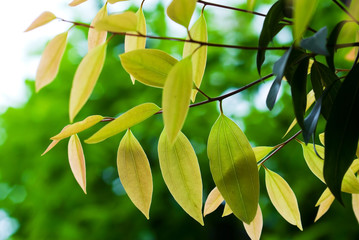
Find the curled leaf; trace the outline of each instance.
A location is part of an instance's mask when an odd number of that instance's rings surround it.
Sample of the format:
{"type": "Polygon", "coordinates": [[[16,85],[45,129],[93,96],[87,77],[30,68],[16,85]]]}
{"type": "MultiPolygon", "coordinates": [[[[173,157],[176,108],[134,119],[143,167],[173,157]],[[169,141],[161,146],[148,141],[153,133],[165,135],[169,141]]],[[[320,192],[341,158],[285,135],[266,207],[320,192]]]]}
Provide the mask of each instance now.
{"type": "Polygon", "coordinates": [[[171,4],[168,6],[167,10],[167,14],[172,20],[181,25],[187,28],[188,28],[191,19],[196,6],[196,4],[197,0],[172,0],[171,4]]]}
{"type": "MultiPolygon", "coordinates": [[[[89,28],[88,35],[88,51],[89,51],[95,47],[104,43],[105,43],[107,36],[107,31],[98,31],[97,29],[93,28],[89,28]]],[[[107,10],[107,4],[105,4],[99,11],[96,15],[91,24],[91,26],[94,26],[94,23],[107,16],[108,15],[107,10]]]]}
{"type": "Polygon", "coordinates": [[[80,140],[77,135],[72,135],[70,138],[68,145],[68,155],[70,167],[75,178],[78,183],[83,190],[86,195],[86,174],[85,159],[82,147],[80,140]]]}
{"type": "Polygon", "coordinates": [[[31,23],[31,25],[24,31],[26,32],[30,31],[34,29],[44,25],[50,22],[55,19],[56,19],[56,16],[52,13],[48,11],[45,11],[31,23]]]}
{"type": "Polygon", "coordinates": [[[104,31],[117,32],[127,32],[136,31],[137,29],[137,17],[135,13],[133,12],[128,12],[130,11],[119,14],[115,14],[106,16],[99,20],[94,23],[94,25],[95,29],[104,31]]]}
{"type": "Polygon", "coordinates": [[[205,216],[211,213],[217,209],[221,204],[224,200],[217,187],[215,187],[209,194],[205,203],[203,216],[205,216]]]}
{"type": "Polygon", "coordinates": [[[258,205],[256,216],[250,224],[243,223],[245,229],[247,233],[251,240],[259,240],[260,238],[263,226],[263,218],[260,206],[258,205]]]}

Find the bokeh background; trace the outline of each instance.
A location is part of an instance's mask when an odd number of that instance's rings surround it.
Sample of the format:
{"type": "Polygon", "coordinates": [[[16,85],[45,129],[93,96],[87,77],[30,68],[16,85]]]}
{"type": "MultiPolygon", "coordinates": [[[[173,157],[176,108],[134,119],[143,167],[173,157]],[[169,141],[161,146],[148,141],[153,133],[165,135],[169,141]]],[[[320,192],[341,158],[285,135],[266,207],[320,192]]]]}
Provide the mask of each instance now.
{"type": "MultiPolygon", "coordinates": [[[[161,116],[157,115],[136,126],[132,129],[148,156],[153,173],[154,191],[149,221],[138,211],[126,195],[117,174],[116,165],[116,151],[123,133],[95,145],[83,144],[86,159],[87,175],[87,196],[83,193],[73,177],[68,164],[66,139],[44,156],[40,156],[50,142],[49,138],[59,132],[68,122],[68,108],[71,83],[77,66],[87,51],[86,28],[75,28],[70,32],[69,41],[58,76],[52,84],[35,95],[33,80],[40,57],[46,43],[55,35],[68,29],[70,25],[57,21],[27,34],[22,32],[42,11],[49,10],[60,17],[89,23],[104,1],[91,0],[75,8],[67,7],[69,0],[36,1],[20,1],[19,7],[7,3],[1,9],[1,24],[7,27],[0,40],[3,53],[1,57],[0,138],[0,239],[55,239],[67,240],[78,239],[136,239],[140,240],[167,239],[248,239],[241,222],[232,215],[221,218],[224,205],[205,218],[205,227],[201,226],[187,215],[173,199],[165,185],[160,172],[157,154],[157,142],[163,127],[161,116]]],[[[268,198],[265,187],[263,169],[260,171],[261,183],[260,203],[264,219],[262,239],[359,239],[358,223],[351,209],[351,199],[348,193],[344,195],[345,208],[335,201],[325,216],[317,222],[313,223],[317,210],[314,206],[325,187],[308,169],[303,158],[300,145],[293,141],[267,162],[266,166],[286,179],[296,194],[300,208],[304,232],[289,224],[277,213],[268,198]]],[[[270,113],[265,106],[265,99],[272,81],[268,81],[224,101],[224,112],[242,128],[253,146],[274,146],[283,141],[283,136],[294,117],[288,87],[284,82],[277,105],[270,113]]],[[[122,36],[117,36],[110,42],[103,71],[91,97],[76,119],[81,120],[89,115],[116,116],[141,103],[153,102],[161,106],[161,90],[144,86],[140,83],[132,84],[128,75],[123,69],[118,57],[124,48],[122,36]]],[[[207,68],[201,89],[210,96],[215,97],[242,86],[259,78],[255,65],[255,52],[220,48],[208,48],[207,68]]],[[[208,6],[205,11],[209,32],[209,42],[256,46],[264,18],[248,14],[215,8],[208,6]]],[[[190,110],[183,130],[196,150],[200,164],[204,188],[204,201],[214,185],[210,175],[206,145],[210,129],[219,114],[217,103],[211,103],[190,110]]],[[[148,31],[152,35],[185,37],[185,31],[165,17],[165,10],[170,1],[146,0],[144,7],[148,31]]],[[[321,1],[320,6],[311,26],[318,29],[326,25],[330,31],[336,22],[344,16],[330,1],[321,1]]],[[[168,41],[148,40],[147,47],[162,49],[180,60],[183,43],[168,41]]],[[[133,0],[111,6],[110,11],[136,10],[141,2],[133,0]]],[[[283,52],[273,52],[267,53],[267,59],[263,67],[263,75],[270,73],[273,64],[283,52]]],[[[287,45],[292,41],[290,28],[286,27],[272,45],[287,45]]],[[[274,2],[269,0],[258,0],[256,10],[265,13],[274,2]]],[[[219,3],[245,8],[245,1],[227,0],[219,3]]],[[[78,135],[84,140],[104,124],[99,125],[78,135]]],[[[337,65],[344,68],[348,63],[338,60],[337,65]]],[[[199,6],[192,21],[198,17],[201,10],[199,6]]],[[[323,131],[323,125],[319,125],[318,132],[323,131]]],[[[205,99],[198,94],[198,101],[205,99]]]]}

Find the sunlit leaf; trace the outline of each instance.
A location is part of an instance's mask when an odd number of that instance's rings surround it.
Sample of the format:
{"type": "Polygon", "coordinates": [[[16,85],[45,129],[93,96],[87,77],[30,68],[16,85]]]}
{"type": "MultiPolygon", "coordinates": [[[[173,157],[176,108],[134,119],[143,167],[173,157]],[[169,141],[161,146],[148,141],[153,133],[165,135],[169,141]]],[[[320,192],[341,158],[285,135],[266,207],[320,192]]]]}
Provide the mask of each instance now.
{"type": "Polygon", "coordinates": [[[171,4],[168,6],[167,10],[167,14],[172,20],[181,25],[187,28],[189,24],[196,6],[196,4],[197,0],[172,0],[171,4]]]}
{"type": "Polygon", "coordinates": [[[103,67],[106,55],[106,50],[107,46],[105,43],[94,48],[83,58],[76,71],[73,82],[71,90],[70,99],[70,121],[72,122],[75,117],[87,101],[91,94],[95,86],[103,67]]]}
{"type": "Polygon", "coordinates": [[[352,173],[357,173],[359,169],[359,159],[355,159],[350,167],[350,169],[354,172],[352,173]]]}
{"type": "Polygon", "coordinates": [[[152,49],[141,49],[128,52],[120,55],[121,63],[125,70],[137,80],[144,84],[155,87],[163,87],[167,77],[169,73],[172,68],[178,61],[174,58],[168,54],[160,50],[152,49]]]}
{"type": "Polygon", "coordinates": [[[312,17],[313,16],[317,6],[318,0],[294,0],[294,40],[300,40],[301,37],[305,31],[312,17]]]}
{"type": "MultiPolygon", "coordinates": [[[[94,28],[89,28],[88,35],[88,51],[89,51],[95,47],[104,43],[105,43],[107,36],[107,31],[99,31],[94,28]]],[[[91,26],[94,26],[94,23],[107,16],[108,15],[107,10],[107,4],[105,4],[99,11],[96,15],[91,24],[91,26]]]]}
{"type": "Polygon", "coordinates": [[[169,141],[165,130],[162,133],[159,140],[158,149],[159,158],[162,175],[167,186],[172,195],[179,205],[192,217],[202,225],[203,225],[202,208],[202,182],[200,170],[196,154],[191,144],[184,134],[180,132],[176,140],[173,144],[169,141]]]}
{"type": "MultiPolygon", "coordinates": [[[[193,80],[196,87],[200,89],[200,87],[205,70],[207,57],[207,46],[201,46],[193,43],[185,42],[183,52],[183,58],[187,57],[193,53],[192,57],[193,71],[193,80]]],[[[192,39],[203,42],[207,42],[208,39],[207,34],[207,26],[205,18],[202,13],[199,18],[193,25],[190,30],[190,34],[192,39]]],[[[192,90],[191,99],[194,103],[196,95],[198,91],[196,90],[192,90]]]]}
{"type": "Polygon", "coordinates": [[[44,25],[50,22],[55,19],[56,19],[56,16],[52,13],[48,11],[45,11],[31,23],[31,25],[24,31],[26,32],[30,31],[34,29],[44,25]]]}
{"type": "Polygon", "coordinates": [[[163,113],[163,117],[165,129],[169,142],[172,143],[174,142],[184,123],[186,118],[189,107],[192,88],[193,87],[192,72],[192,62],[190,57],[187,57],[176,64],[170,71],[167,77],[163,90],[162,101],[163,113]]]}
{"type": "Polygon", "coordinates": [[[247,233],[251,240],[259,240],[260,238],[263,226],[263,218],[260,206],[258,205],[256,216],[250,224],[243,223],[245,229],[247,233]]]}
{"type": "Polygon", "coordinates": [[[333,195],[331,195],[323,201],[319,206],[317,214],[314,221],[315,222],[321,218],[329,209],[333,202],[335,198],[333,195]]]}
{"type": "Polygon", "coordinates": [[[144,103],[133,108],[124,113],[117,118],[106,125],[85,141],[87,143],[94,144],[102,141],[123,131],[145,120],[153,115],[161,109],[158,106],[152,103],[144,103]]]}
{"type": "Polygon", "coordinates": [[[127,194],[136,207],[149,219],[149,211],[151,203],[152,197],[153,188],[152,177],[150,166],[146,155],[140,144],[133,134],[128,130],[122,139],[119,146],[117,156],[117,163],[118,173],[122,184],[127,194]]]}
{"type": "Polygon", "coordinates": [[[210,167],[213,179],[216,185],[227,203],[238,218],[244,222],[249,223],[254,219],[257,209],[259,198],[259,178],[256,158],[252,149],[246,137],[239,127],[231,120],[227,117],[221,114],[213,126],[210,133],[208,141],[207,151],[210,162],[210,167]]]}
{"type": "Polygon", "coordinates": [[[343,178],[341,189],[344,192],[350,193],[359,194],[359,180],[355,175],[351,168],[349,168],[345,174],[343,178]]]}
{"type": "Polygon", "coordinates": [[[359,194],[352,194],[352,203],[353,211],[358,222],[359,224],[359,194]]]}
{"type": "Polygon", "coordinates": [[[118,2],[127,1],[129,0],[107,0],[107,2],[109,2],[111,4],[117,3],[118,2]]]}
{"type": "Polygon", "coordinates": [[[205,203],[203,216],[205,216],[211,213],[217,209],[221,204],[224,200],[217,187],[215,187],[209,194],[207,198],[205,203]]]}
{"type": "MultiPolygon", "coordinates": [[[[324,180],[323,173],[323,169],[324,161],[318,157],[314,150],[313,144],[309,144],[305,145],[305,143],[301,142],[299,143],[301,144],[303,151],[303,155],[306,162],[311,172],[323,182],[325,182],[324,180]]],[[[324,147],[316,145],[315,147],[318,154],[323,158],[324,156],[324,147]]]]}
{"type": "Polygon", "coordinates": [[[115,14],[106,16],[102,18],[95,22],[94,21],[94,25],[95,29],[104,31],[117,32],[127,32],[136,31],[137,29],[137,17],[135,13],[133,12],[128,11],[120,14],[115,14]]]}
{"type": "Polygon", "coordinates": [[[315,206],[317,207],[327,199],[331,197],[332,196],[333,196],[329,189],[330,188],[326,188],[321,195],[317,202],[315,206]]]}
{"type": "Polygon", "coordinates": [[[85,159],[82,147],[80,140],[77,135],[72,135],[70,138],[68,145],[68,155],[70,167],[75,178],[78,183],[83,190],[86,195],[86,174],[85,159]]]}
{"type": "Polygon", "coordinates": [[[222,216],[223,217],[227,216],[233,213],[233,212],[227,203],[226,203],[223,211],[222,216]]]}
{"type": "Polygon", "coordinates": [[[48,152],[54,147],[56,147],[54,146],[58,144],[57,143],[61,140],[53,140],[47,148],[41,155],[42,156],[46,154],[48,152]]]}
{"type": "Polygon", "coordinates": [[[322,145],[324,146],[325,144],[324,140],[325,142],[324,137],[324,132],[320,134],[319,135],[319,139],[322,145]]]}
{"type": "Polygon", "coordinates": [[[68,32],[65,32],[58,35],[48,43],[43,53],[37,70],[35,83],[36,91],[40,91],[44,87],[52,82],[58,73],[59,68],[61,60],[65,51],[66,46],[67,42],[67,38],[68,32]]]}
{"type": "Polygon", "coordinates": [[[69,6],[72,6],[73,7],[81,4],[82,3],[86,2],[88,0],[73,0],[70,4],[69,2],[69,6]]]}
{"type": "Polygon", "coordinates": [[[259,161],[270,153],[274,148],[275,147],[260,146],[258,147],[254,147],[253,149],[256,159],[257,163],[259,161]]]}
{"type": "Polygon", "coordinates": [[[295,225],[301,230],[303,230],[297,201],[296,197],[294,193],[288,184],[281,176],[274,172],[268,169],[264,169],[266,170],[265,179],[267,191],[270,199],[275,208],[286,221],[293,225],[295,225]]]}

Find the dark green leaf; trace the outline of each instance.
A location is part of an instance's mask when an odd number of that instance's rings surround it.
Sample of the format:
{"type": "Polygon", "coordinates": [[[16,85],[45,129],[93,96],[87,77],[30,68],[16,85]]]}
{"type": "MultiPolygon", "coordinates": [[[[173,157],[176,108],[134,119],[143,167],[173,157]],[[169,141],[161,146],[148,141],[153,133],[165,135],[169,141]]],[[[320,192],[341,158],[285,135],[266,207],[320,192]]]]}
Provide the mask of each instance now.
{"type": "Polygon", "coordinates": [[[335,47],[334,47],[337,41],[339,34],[345,23],[349,22],[347,21],[341,21],[336,25],[330,34],[328,38],[327,47],[329,54],[326,58],[327,63],[329,67],[333,72],[335,71],[334,58],[335,47]]]}
{"type": "Polygon", "coordinates": [[[305,118],[304,123],[303,136],[305,144],[308,144],[310,138],[313,134],[315,131],[317,125],[321,110],[322,102],[322,97],[319,97],[316,102],[312,110],[309,115],[305,118]]]}
{"type": "Polygon", "coordinates": [[[292,46],[292,50],[288,60],[286,66],[284,74],[289,84],[291,84],[293,78],[296,70],[298,66],[298,63],[302,60],[307,57],[307,55],[304,49],[300,48],[293,48],[292,46]]]}
{"type": "Polygon", "coordinates": [[[300,46],[304,48],[313,52],[314,53],[323,55],[327,56],[330,54],[329,53],[326,47],[327,40],[326,39],[328,32],[327,27],[324,27],[322,28],[312,36],[308,38],[304,39],[300,42],[300,46]]]}

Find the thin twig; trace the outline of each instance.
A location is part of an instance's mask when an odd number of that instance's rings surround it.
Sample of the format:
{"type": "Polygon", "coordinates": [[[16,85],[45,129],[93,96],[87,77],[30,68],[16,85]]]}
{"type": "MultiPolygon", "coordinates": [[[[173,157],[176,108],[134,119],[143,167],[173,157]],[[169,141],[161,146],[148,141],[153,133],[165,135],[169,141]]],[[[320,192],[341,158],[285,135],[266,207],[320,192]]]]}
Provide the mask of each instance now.
{"type": "Polygon", "coordinates": [[[359,21],[344,7],[336,0],[331,0],[343,11],[355,22],[359,25],[359,21]]]}

